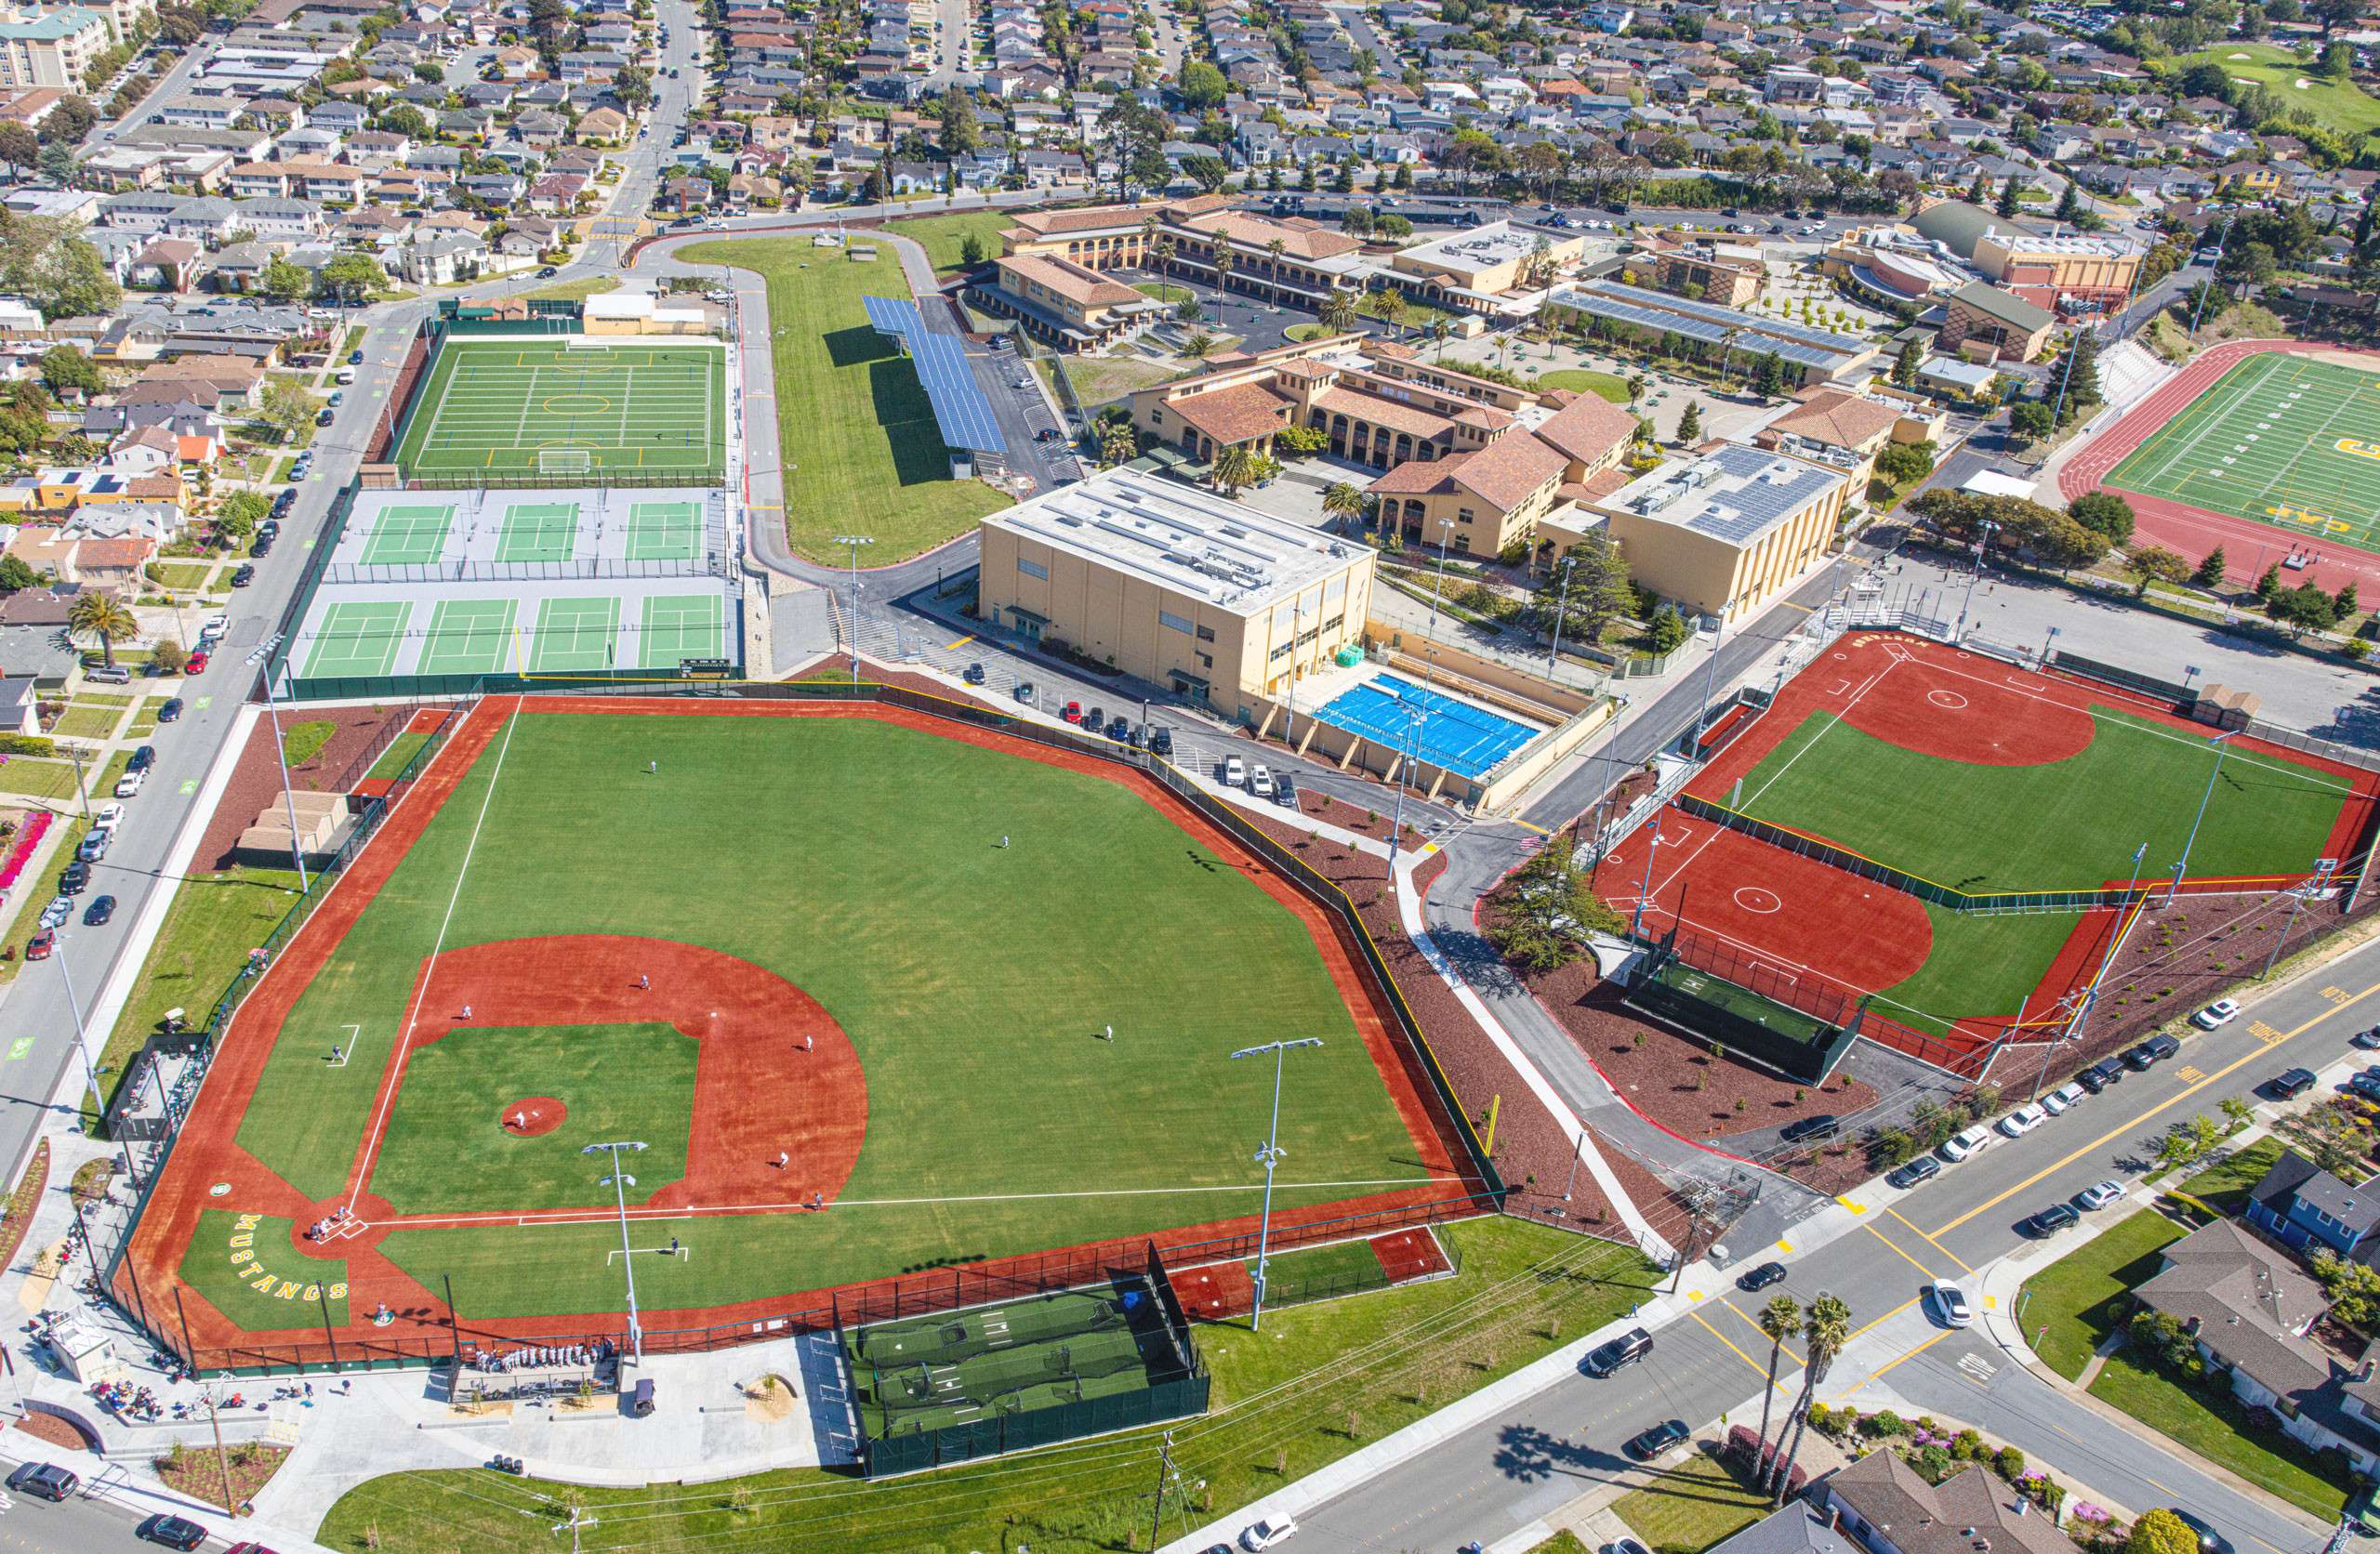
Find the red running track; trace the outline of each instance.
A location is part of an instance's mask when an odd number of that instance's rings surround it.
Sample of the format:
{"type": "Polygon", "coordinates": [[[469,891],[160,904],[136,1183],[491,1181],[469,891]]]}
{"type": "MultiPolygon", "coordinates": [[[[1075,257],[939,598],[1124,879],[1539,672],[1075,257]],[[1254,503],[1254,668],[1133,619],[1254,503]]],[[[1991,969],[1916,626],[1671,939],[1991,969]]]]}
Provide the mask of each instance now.
{"type": "MultiPolygon", "coordinates": [[[[2200,562],[2213,548],[2225,547],[2231,576],[2252,578],[2293,551],[2313,558],[2307,566],[2293,574],[2295,582],[2312,581],[2334,593],[2352,581],[2361,590],[2380,585],[2380,556],[2333,541],[2321,542],[2290,530],[2110,486],[2122,494],[2135,514],[2137,535],[2200,562]]],[[[2227,342],[2203,353],[2069,460],[2058,475],[2059,494],[2068,502],[2097,489],[2121,462],[2207,390],[2226,371],[2251,356],[2268,352],[2364,355],[2330,345],[2280,340],[2227,342]]]]}

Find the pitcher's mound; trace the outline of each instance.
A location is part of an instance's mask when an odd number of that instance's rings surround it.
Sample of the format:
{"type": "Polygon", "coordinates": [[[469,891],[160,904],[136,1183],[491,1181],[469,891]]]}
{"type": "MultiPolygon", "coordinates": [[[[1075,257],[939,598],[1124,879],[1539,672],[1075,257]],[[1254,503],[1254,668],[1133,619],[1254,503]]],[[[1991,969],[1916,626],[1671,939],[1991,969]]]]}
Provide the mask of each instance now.
{"type": "Polygon", "coordinates": [[[560,1126],[566,1115],[566,1108],[560,1100],[549,1097],[530,1097],[505,1105],[500,1114],[500,1123],[505,1131],[518,1137],[534,1137],[548,1133],[560,1126]]]}

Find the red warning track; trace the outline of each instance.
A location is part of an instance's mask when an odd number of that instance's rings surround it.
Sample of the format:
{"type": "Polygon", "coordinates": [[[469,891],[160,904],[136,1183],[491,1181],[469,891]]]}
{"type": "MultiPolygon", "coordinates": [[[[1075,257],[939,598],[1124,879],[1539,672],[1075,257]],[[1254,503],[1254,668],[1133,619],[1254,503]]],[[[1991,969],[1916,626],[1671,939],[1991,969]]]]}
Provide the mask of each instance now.
{"type": "MultiPolygon", "coordinates": [[[[287,1249],[302,1257],[347,1260],[349,1322],[333,1335],[342,1353],[443,1354],[452,1336],[441,1299],[376,1248],[387,1206],[356,1191],[328,1204],[309,1201],[237,1145],[235,1133],[296,1003],[477,760],[513,715],[872,718],[1119,784],[1157,808],[1223,863],[1243,873],[1304,923],[1401,1114],[1429,1183],[1274,1213],[1276,1238],[1307,1225],[1362,1215],[1395,1217],[1475,1192],[1456,1129],[1415,1054],[1393,1032],[1386,990],[1372,980],[1347,928],[1174,795],[1140,771],[921,713],[876,705],[518,696],[483,698],[270,968],[235,1018],[135,1236],[116,1293],[148,1310],[152,1327],[179,1340],[183,1323],[204,1365],[259,1363],[258,1344],[283,1356],[327,1359],[329,1343],[320,1324],[258,1334],[239,1326],[178,1276],[203,1210],[231,1205],[209,1188],[234,1182],[242,1212],[287,1217],[302,1229],[350,1204],[365,1224],[321,1244],[295,1236],[287,1249]],[[376,1326],[366,1317],[384,1303],[395,1320],[376,1326]]],[[[718,1010],[729,1060],[697,1060],[695,1137],[687,1182],[630,1216],[800,1211],[812,1192],[832,1193],[849,1172],[805,1171],[798,1180],[767,1166],[784,1142],[785,1074],[825,1103],[800,1120],[831,1148],[856,1151],[865,1125],[865,1083],[847,1039],[816,1003],[771,972],[695,946],[628,937],[567,949],[597,956],[599,971],[562,985],[551,975],[555,941],[522,941],[443,953],[422,974],[433,978],[417,1030],[380,1077],[382,1118],[401,1079],[404,1052],[454,1028],[468,1003],[472,1024],[582,1023],[660,1018],[707,1033],[718,1010]],[[763,1003],[772,1010],[773,1042],[743,1029],[763,1003]],[[771,1097],[764,1127],[738,1091],[771,1097]],[[747,1062],[773,1079],[751,1085],[747,1062]],[[817,1037],[809,1052],[794,1047],[804,1033],[817,1037]]],[[[698,1309],[645,1312],[646,1332],[754,1323],[826,1305],[824,1289],[698,1309]]],[[[617,1333],[619,1317],[607,1311],[575,1319],[461,1320],[466,1337],[531,1339],[570,1332],[617,1333]]],[[[1154,1232],[1161,1247],[1253,1234],[1255,1215],[1154,1232]]],[[[359,1143],[350,1187],[366,1186],[380,1126],[359,1143]]],[[[1067,1255],[1054,1248],[986,1265],[995,1274],[1067,1255]]],[[[502,1216],[513,1221],[581,1218],[581,1213],[502,1216]]],[[[1111,1245],[1120,1258],[1138,1255],[1137,1240],[1111,1245]]]]}
{"type": "MultiPolygon", "coordinates": [[[[2380,555],[2270,525],[2123,489],[2123,495],[2135,512],[2137,536],[2180,553],[2195,563],[2215,548],[2224,547],[2232,575],[2258,576],[2268,563],[2294,553],[2313,558],[2309,565],[2293,573],[2293,582],[2312,581],[2334,592],[2350,583],[2367,590],[2380,583],[2380,555]]],[[[2177,416],[2234,365],[2256,354],[2279,352],[2314,356],[2358,356],[2380,365],[2380,355],[2350,351],[2339,347],[2292,341],[2258,340],[2228,343],[2206,351],[2068,460],[2056,478],[2060,494],[2068,501],[2100,488],[2110,472],[2160,428],[2177,416]]]]}

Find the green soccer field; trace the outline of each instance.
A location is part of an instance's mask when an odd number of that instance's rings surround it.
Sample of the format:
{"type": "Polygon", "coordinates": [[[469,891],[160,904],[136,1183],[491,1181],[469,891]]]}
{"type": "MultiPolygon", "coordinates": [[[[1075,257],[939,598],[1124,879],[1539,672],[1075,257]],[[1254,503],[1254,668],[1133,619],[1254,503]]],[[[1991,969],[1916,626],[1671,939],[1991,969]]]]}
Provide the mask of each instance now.
{"type": "Polygon", "coordinates": [[[724,351],[708,346],[619,346],[574,350],[556,339],[449,340],[440,349],[394,458],[403,475],[457,483],[475,474],[585,484],[623,472],[678,478],[692,485],[713,484],[723,477],[727,431],[724,351]]]}
{"type": "MultiPolygon", "coordinates": [[[[2215,759],[2203,739],[2103,706],[2093,706],[2094,739],[2081,753],[2064,760],[2028,766],[1991,766],[1943,759],[1878,739],[1825,712],[1813,712],[1744,777],[1736,808],[1746,814],[1829,840],[1913,876],[1974,894],[2088,889],[2129,876],[2134,849],[2147,842],[2146,876],[2162,877],[2180,858],[2215,759]]],[[[2259,751],[2228,752],[2188,859],[2189,878],[2294,876],[2310,873],[2352,791],[2347,781],[2259,751]]]]}
{"type": "MultiPolygon", "coordinates": [[[[433,954],[499,941],[568,934],[640,935],[688,942],[748,961],[814,996],[849,1035],[866,1080],[866,1127],[854,1170],[829,1211],[664,1215],[638,1223],[640,1245],[679,1237],[687,1255],[639,1261],[638,1294],[648,1311],[703,1307],[1254,1213],[1262,1185],[1248,1152],[1269,1117],[1273,1069],[1228,1053],[1276,1034],[1322,1037],[1289,1072],[1278,1206],[1337,1203],[1429,1181],[1413,1140],[1300,918],[1117,784],[868,718],[529,713],[497,731],[292,1009],[237,1128],[238,1144],[312,1203],[344,1192],[419,969],[433,954]],[[350,1044],[346,1067],[323,1061],[330,1041],[350,1044]]],[[[559,1026],[528,1034],[462,1029],[414,1047],[367,1188],[401,1213],[611,1204],[576,1149],[605,1130],[647,1140],[630,1207],[668,1183],[688,1146],[684,1037],[634,1026],[579,1032],[559,1026]],[[564,1101],[570,1124],[542,1138],[506,1137],[495,1110],[523,1093],[564,1101]]],[[[450,1274],[464,1316],[562,1316],[617,1307],[619,1229],[606,1214],[577,1224],[396,1225],[378,1249],[430,1290],[450,1274]]]]}
{"type": "Polygon", "coordinates": [[[2269,351],[2251,356],[2228,371],[2181,415],[2159,428],[2105,478],[2108,487],[2271,525],[2290,533],[2380,552],[2380,369],[2364,371],[2269,351]]]}

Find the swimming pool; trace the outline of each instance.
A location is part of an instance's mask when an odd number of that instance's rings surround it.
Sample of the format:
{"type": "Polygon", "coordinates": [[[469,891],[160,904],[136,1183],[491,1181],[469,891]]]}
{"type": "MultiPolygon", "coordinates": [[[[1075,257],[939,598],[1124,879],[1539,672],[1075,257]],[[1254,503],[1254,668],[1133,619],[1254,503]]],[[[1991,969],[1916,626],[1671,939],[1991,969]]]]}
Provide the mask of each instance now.
{"type": "Polygon", "coordinates": [[[1408,709],[1426,713],[1411,747],[1420,759],[1463,777],[1476,779],[1538,735],[1542,731],[1384,673],[1336,695],[1314,715],[1322,722],[1359,734],[1393,749],[1408,749],[1408,709]]]}

